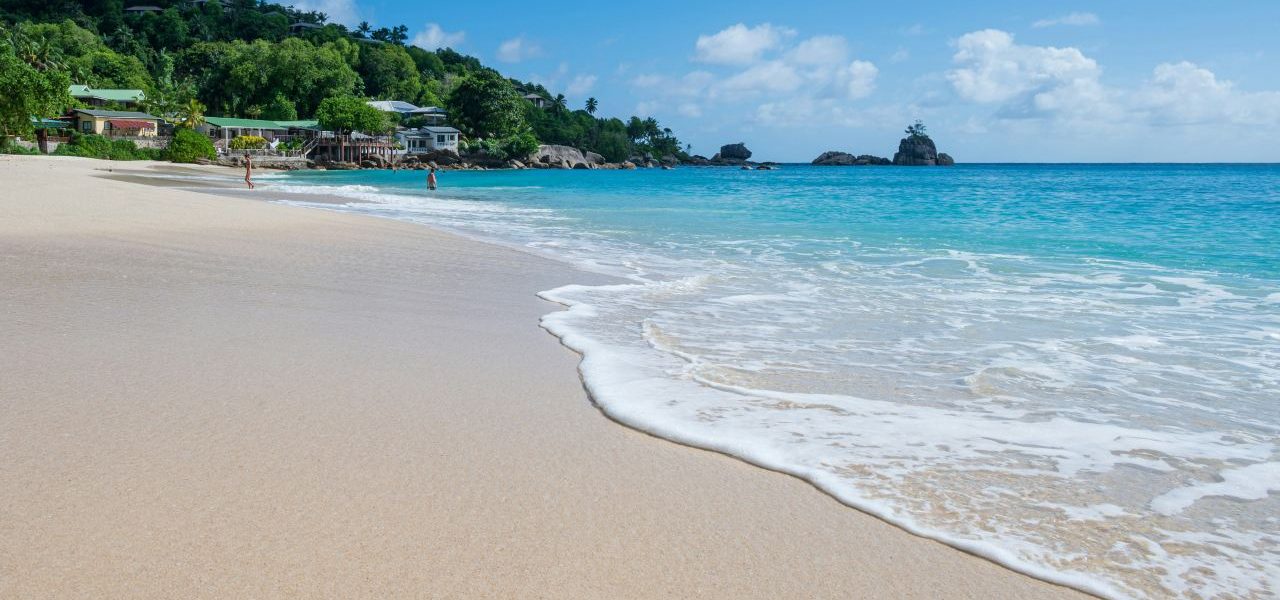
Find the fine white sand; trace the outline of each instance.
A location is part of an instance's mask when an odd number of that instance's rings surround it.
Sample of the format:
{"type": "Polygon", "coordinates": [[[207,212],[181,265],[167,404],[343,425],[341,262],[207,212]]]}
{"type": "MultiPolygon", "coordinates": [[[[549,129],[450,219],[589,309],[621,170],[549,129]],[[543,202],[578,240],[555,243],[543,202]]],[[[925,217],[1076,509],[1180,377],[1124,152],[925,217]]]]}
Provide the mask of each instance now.
{"type": "Polygon", "coordinates": [[[406,224],[101,178],[107,162],[66,158],[0,156],[0,598],[576,598],[1064,598],[1081,596],[903,531],[836,502],[802,481],[629,430],[605,418],[589,403],[575,370],[577,357],[538,327],[538,317],[557,308],[533,295],[537,290],[600,279],[539,258],[406,224]]]}

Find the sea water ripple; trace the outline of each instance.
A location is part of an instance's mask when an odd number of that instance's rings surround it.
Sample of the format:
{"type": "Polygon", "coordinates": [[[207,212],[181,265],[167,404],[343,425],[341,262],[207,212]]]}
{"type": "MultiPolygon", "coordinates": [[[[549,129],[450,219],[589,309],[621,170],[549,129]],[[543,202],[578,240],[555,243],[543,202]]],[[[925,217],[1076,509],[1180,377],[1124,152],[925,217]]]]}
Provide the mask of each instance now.
{"type": "Polygon", "coordinates": [[[972,166],[938,170],[788,168],[771,173],[686,168],[675,172],[446,174],[447,192],[425,194],[413,174],[307,174],[287,178],[288,191],[346,195],[357,202],[327,207],[419,222],[532,250],[626,278],[627,283],[603,286],[570,285],[541,294],[570,308],[544,317],[544,326],[583,355],[584,382],[604,412],[630,426],[805,478],[844,502],[905,527],[1034,575],[1109,597],[1270,597],[1280,591],[1280,282],[1280,168],[1240,166],[972,166]]]}

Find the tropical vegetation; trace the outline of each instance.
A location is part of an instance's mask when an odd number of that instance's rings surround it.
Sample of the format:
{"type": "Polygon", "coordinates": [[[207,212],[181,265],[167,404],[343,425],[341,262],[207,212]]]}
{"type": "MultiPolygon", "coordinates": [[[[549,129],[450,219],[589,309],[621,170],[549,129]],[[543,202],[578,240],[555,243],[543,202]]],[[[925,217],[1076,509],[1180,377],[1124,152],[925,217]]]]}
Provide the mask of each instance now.
{"type": "MultiPolygon", "coordinates": [[[[199,126],[205,114],[280,120],[317,118],[348,130],[378,131],[391,124],[355,110],[356,100],[387,99],[448,108],[452,122],[473,146],[513,153],[535,143],[568,144],[618,161],[640,153],[683,156],[680,141],[653,119],[596,117],[601,102],[591,97],[580,110],[569,110],[563,94],[553,94],[542,85],[508,78],[474,58],[448,48],[430,50],[409,45],[406,26],[374,28],[366,22],[355,28],[329,22],[326,14],[260,0],[148,0],[158,11],[125,12],[124,0],[0,0],[0,136],[30,134],[30,117],[53,117],[75,103],[67,94],[69,84],[144,90],[147,111],[188,127],[199,126]],[[535,93],[550,102],[547,109],[537,108],[523,96],[535,93]]],[[[421,124],[421,118],[406,119],[406,125],[421,124]]]]}

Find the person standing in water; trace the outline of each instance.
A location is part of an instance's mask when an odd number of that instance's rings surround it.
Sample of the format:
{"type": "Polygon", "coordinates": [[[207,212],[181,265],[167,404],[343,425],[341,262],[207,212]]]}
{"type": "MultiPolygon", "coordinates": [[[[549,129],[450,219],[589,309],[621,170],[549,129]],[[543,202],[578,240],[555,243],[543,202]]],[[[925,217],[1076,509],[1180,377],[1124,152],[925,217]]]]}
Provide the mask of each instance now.
{"type": "Polygon", "coordinates": [[[254,189],[254,184],[252,181],[252,160],[250,155],[247,151],[244,155],[245,175],[244,180],[250,190],[254,189]]]}
{"type": "Polygon", "coordinates": [[[436,190],[437,186],[436,169],[435,167],[431,167],[428,174],[427,179],[428,190],[436,190]]]}

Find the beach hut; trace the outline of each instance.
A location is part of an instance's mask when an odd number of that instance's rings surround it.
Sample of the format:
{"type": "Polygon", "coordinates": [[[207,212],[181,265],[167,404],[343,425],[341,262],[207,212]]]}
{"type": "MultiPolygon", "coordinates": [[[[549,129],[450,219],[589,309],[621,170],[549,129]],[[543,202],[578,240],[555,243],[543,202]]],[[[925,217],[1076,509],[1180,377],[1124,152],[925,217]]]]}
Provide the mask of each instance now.
{"type": "Polygon", "coordinates": [[[76,131],[114,137],[154,137],[158,135],[160,119],[147,113],[131,111],[117,111],[93,109],[74,109],[71,113],[71,118],[75,125],[76,131]]]}

